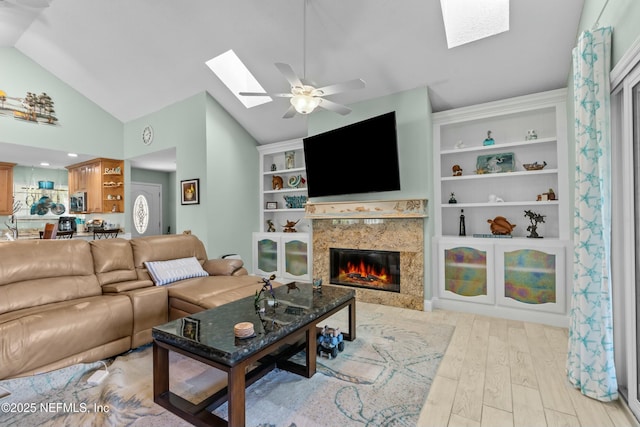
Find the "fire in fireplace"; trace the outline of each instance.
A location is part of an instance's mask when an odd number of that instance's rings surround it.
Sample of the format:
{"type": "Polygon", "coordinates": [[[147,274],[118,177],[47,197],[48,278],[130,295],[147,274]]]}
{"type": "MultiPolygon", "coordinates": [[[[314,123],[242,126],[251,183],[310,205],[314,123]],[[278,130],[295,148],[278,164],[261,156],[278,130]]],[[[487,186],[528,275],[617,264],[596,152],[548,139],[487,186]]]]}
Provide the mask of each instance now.
{"type": "Polygon", "coordinates": [[[346,249],[336,248],[330,248],[330,283],[335,284],[395,292],[400,292],[400,252],[390,251],[346,249]]]}

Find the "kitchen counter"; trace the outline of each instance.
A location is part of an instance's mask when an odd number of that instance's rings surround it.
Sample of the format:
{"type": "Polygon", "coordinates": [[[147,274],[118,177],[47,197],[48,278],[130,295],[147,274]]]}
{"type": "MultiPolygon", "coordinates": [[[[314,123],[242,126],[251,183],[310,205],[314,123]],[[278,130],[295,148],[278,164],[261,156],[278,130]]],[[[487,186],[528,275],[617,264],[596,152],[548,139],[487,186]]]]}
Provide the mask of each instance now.
{"type": "MultiPolygon", "coordinates": [[[[94,232],[80,232],[73,234],[73,239],[77,238],[87,240],[94,240],[94,232]]],[[[36,239],[40,239],[39,233],[20,233],[18,239],[19,240],[36,239]]],[[[129,240],[131,239],[131,233],[124,233],[120,231],[117,236],[119,238],[123,238],[129,240]]]]}

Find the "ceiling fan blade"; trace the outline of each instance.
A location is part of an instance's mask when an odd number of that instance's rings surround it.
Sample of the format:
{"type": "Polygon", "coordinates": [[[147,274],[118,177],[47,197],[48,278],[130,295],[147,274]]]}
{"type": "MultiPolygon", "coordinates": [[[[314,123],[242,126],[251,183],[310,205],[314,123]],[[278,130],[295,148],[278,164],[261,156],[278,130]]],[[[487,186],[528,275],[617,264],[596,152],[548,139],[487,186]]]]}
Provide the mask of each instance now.
{"type": "Polygon", "coordinates": [[[296,112],[295,108],[291,105],[288,110],[287,110],[283,116],[283,118],[291,118],[295,116],[296,112]]]}
{"type": "Polygon", "coordinates": [[[247,92],[239,92],[239,95],[244,96],[260,96],[265,97],[263,96],[278,97],[290,97],[294,96],[290,93],[267,93],[247,92]]]}
{"type": "Polygon", "coordinates": [[[342,115],[346,115],[350,113],[352,110],[348,107],[345,106],[326,99],[322,98],[320,103],[319,106],[320,107],[327,110],[335,112],[342,115]]]}
{"type": "Polygon", "coordinates": [[[303,84],[300,79],[293,70],[290,65],[283,63],[275,63],[275,65],[278,69],[285,77],[292,87],[303,87],[303,84]]]}
{"type": "Polygon", "coordinates": [[[319,88],[316,89],[316,91],[321,92],[321,96],[325,96],[333,94],[352,90],[361,89],[365,87],[365,82],[361,79],[356,79],[345,82],[334,84],[319,88]]]}

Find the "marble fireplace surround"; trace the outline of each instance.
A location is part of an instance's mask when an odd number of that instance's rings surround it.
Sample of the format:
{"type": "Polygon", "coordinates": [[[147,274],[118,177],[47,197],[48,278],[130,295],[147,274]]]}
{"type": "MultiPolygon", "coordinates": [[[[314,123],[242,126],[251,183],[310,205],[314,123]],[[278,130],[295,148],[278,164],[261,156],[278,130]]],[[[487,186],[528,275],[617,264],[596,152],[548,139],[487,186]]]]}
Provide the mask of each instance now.
{"type": "Polygon", "coordinates": [[[400,293],[369,289],[355,288],[357,300],[366,302],[419,310],[424,310],[424,225],[427,203],[426,199],[322,203],[306,203],[306,218],[311,219],[313,240],[312,239],[314,277],[322,277],[324,284],[329,284],[330,270],[329,248],[361,249],[395,251],[400,252],[400,293]]]}

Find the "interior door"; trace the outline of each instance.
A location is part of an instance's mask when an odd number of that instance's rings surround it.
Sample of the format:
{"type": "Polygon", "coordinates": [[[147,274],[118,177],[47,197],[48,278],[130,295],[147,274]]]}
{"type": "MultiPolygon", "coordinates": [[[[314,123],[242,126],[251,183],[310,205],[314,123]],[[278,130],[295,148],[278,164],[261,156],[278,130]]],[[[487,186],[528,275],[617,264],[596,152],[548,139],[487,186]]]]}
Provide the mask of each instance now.
{"type": "Polygon", "coordinates": [[[132,212],[132,229],[131,234],[133,238],[138,237],[162,234],[162,185],[153,183],[141,183],[135,182],[131,184],[132,212]]]}

